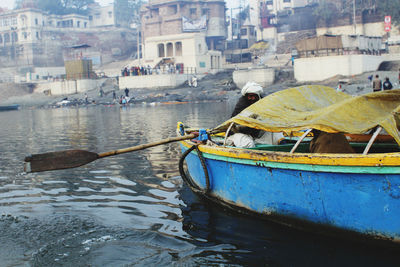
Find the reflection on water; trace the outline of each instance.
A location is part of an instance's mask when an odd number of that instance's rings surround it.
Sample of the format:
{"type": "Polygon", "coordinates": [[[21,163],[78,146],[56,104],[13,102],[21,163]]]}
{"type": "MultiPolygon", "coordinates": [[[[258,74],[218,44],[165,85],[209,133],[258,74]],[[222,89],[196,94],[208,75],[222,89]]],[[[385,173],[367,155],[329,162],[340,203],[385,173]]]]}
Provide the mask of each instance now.
{"type": "Polygon", "coordinates": [[[46,266],[101,266],[148,265],[152,266],[177,265],[277,265],[288,266],[333,265],[353,263],[391,265],[394,261],[393,251],[357,244],[349,244],[296,231],[264,221],[230,212],[198,198],[184,185],[178,174],[177,162],[180,154],[178,145],[174,143],[98,160],[75,169],[29,174],[22,174],[22,161],[26,154],[68,149],[82,149],[97,152],[102,152],[160,140],[175,135],[176,121],[182,121],[193,127],[214,127],[230,115],[232,106],[225,103],[205,103],[190,105],[176,105],[145,107],[135,106],[121,109],[117,107],[99,107],[44,110],[23,110],[12,112],[0,112],[0,122],[2,126],[0,133],[0,206],[1,210],[0,223],[0,260],[4,266],[21,265],[46,266]]]}

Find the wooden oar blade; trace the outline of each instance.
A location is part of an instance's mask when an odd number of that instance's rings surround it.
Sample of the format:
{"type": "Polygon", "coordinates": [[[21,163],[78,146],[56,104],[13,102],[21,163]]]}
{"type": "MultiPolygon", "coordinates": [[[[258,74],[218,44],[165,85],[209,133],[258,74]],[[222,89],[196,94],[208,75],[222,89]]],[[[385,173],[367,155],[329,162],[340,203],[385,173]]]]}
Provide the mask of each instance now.
{"type": "Polygon", "coordinates": [[[73,168],[81,166],[89,163],[99,158],[97,153],[87,151],[83,150],[67,150],[65,151],[51,152],[47,153],[31,155],[25,158],[25,166],[24,168],[25,172],[40,172],[54,170],[73,168]]]}

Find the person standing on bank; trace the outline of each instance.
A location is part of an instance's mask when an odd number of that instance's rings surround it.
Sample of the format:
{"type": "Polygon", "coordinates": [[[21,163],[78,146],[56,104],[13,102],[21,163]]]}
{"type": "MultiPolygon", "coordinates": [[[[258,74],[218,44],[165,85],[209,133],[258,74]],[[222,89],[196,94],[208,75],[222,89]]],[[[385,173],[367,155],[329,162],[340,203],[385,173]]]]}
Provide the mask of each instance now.
{"type": "Polygon", "coordinates": [[[383,85],[383,90],[389,90],[393,88],[392,84],[389,79],[390,78],[386,77],[384,82],[383,85]]]}
{"type": "Polygon", "coordinates": [[[377,92],[382,90],[382,81],[379,79],[379,75],[376,75],[374,80],[373,81],[372,86],[373,88],[373,92],[377,92]]]}
{"type": "Polygon", "coordinates": [[[398,85],[399,87],[397,88],[400,88],[400,70],[399,68],[398,81],[398,85]]]}

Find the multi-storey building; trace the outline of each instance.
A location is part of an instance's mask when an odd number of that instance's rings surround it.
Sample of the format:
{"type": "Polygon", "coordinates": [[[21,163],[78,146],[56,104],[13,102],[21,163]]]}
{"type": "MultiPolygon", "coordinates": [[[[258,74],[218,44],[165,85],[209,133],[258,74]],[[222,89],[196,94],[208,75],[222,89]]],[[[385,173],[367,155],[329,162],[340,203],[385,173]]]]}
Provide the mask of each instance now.
{"type": "Polygon", "coordinates": [[[249,0],[249,9],[250,21],[252,25],[256,26],[257,36],[257,40],[272,38],[276,33],[276,29],[273,28],[278,24],[278,20],[280,16],[286,16],[294,13],[294,10],[298,8],[304,7],[313,3],[318,2],[318,0],[249,0]]]}
{"type": "Polygon", "coordinates": [[[225,4],[224,0],[195,0],[191,1],[181,0],[149,0],[148,4],[141,7],[141,31],[144,49],[143,50],[146,64],[154,66],[167,59],[186,68],[196,68],[197,71],[206,71],[210,69],[221,67],[221,53],[219,50],[224,50],[224,44],[227,34],[225,15],[225,4]]]}
{"type": "MultiPolygon", "coordinates": [[[[0,11],[0,63],[2,66],[31,65],[47,65],[55,61],[53,57],[61,57],[57,61],[62,63],[62,54],[60,50],[63,45],[57,40],[57,36],[64,32],[87,32],[94,28],[114,26],[117,26],[114,11],[114,5],[111,5],[103,7],[97,4],[90,7],[89,15],[70,14],[64,15],[57,15],[49,14],[42,10],[31,7],[14,10],[10,10],[0,11]]],[[[76,45],[74,43],[66,45],[76,45]]]]}

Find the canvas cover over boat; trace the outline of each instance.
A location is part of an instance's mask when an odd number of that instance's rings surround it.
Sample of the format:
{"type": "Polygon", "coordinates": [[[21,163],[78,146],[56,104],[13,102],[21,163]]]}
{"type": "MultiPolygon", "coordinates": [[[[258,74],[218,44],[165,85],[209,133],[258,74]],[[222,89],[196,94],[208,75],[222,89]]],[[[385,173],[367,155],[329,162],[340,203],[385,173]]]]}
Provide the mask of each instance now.
{"type": "Polygon", "coordinates": [[[400,109],[400,89],[369,93],[358,96],[353,96],[345,93],[339,92],[332,88],[326,86],[316,85],[307,85],[280,91],[267,96],[250,106],[234,117],[217,126],[213,131],[226,131],[231,123],[271,132],[284,132],[288,134],[302,130],[315,129],[331,133],[335,133],[340,132],[354,134],[363,134],[378,126],[382,126],[396,141],[400,146],[400,138],[398,130],[400,123],[399,113],[400,109]]]}

